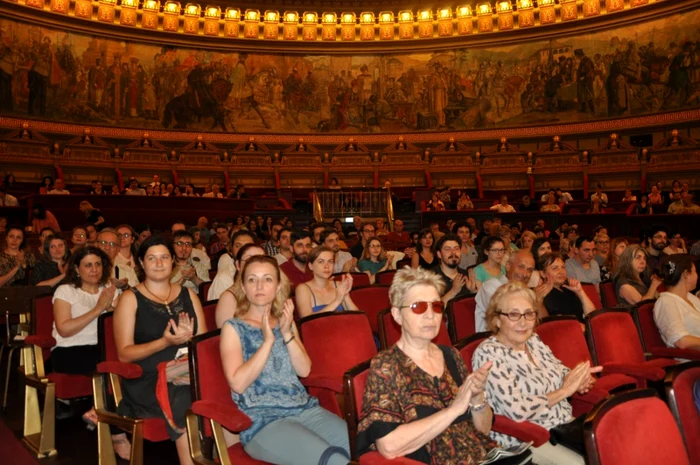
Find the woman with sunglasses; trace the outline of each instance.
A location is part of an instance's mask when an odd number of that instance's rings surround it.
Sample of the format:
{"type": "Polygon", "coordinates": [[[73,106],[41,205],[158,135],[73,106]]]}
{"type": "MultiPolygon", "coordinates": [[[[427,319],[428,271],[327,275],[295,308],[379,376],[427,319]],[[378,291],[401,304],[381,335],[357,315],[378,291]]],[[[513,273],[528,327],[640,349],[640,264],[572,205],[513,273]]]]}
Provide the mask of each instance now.
{"type": "Polygon", "coordinates": [[[470,374],[458,351],[451,347],[435,345],[432,341],[439,331],[445,306],[440,297],[444,290],[444,282],[438,275],[428,270],[403,268],[396,273],[389,292],[392,317],[401,328],[401,337],[395,345],[375,356],[371,363],[364,393],[362,413],[357,435],[357,448],[360,455],[374,449],[387,458],[404,457],[424,463],[479,463],[496,444],[488,438],[493,417],[484,391],[490,367],[488,362],[478,371],[470,374]]]}
{"type": "Polygon", "coordinates": [[[232,397],[238,408],[252,419],[252,425],[240,433],[240,440],[246,452],[255,459],[275,464],[313,464],[344,465],[349,462],[349,442],[347,426],[342,419],[320,407],[317,399],[308,395],[298,377],[308,377],[311,369],[311,361],[298,334],[293,315],[294,306],[289,296],[289,282],[274,258],[266,256],[254,256],[247,261],[241,271],[241,294],[238,298],[236,316],[226,321],[221,330],[220,348],[223,371],[232,392],[232,397]]]}
{"type": "Polygon", "coordinates": [[[562,255],[558,253],[548,253],[539,257],[536,266],[541,275],[542,281],[534,290],[539,300],[543,305],[540,306],[541,316],[556,315],[573,315],[583,324],[585,314],[595,311],[595,306],[587,295],[578,280],[567,276],[565,261],[562,255]]]}
{"type": "Polygon", "coordinates": [[[483,248],[483,253],[485,256],[485,260],[474,268],[477,285],[477,289],[481,289],[482,283],[490,279],[504,279],[506,271],[503,261],[504,257],[508,250],[504,240],[499,237],[490,236],[484,241],[483,248]]]}
{"type": "MultiPolygon", "coordinates": [[[[538,319],[536,294],[522,283],[511,281],[498,289],[492,298],[486,313],[486,325],[493,335],[480,344],[472,356],[473,368],[491,366],[492,373],[486,386],[486,402],[491,404],[494,412],[519,422],[528,421],[548,429],[559,444],[555,446],[548,442],[533,450],[533,462],[542,465],[553,465],[584,464],[583,417],[574,420],[571,404],[566,399],[577,393],[587,393],[596,381],[592,374],[601,371],[602,367],[591,367],[589,362],[581,362],[571,371],[559,360],[534,332],[538,319]],[[572,428],[582,434],[560,434],[564,429],[571,432],[572,428]]],[[[520,441],[510,436],[492,432],[491,437],[504,447],[516,446],[520,441]]]]}

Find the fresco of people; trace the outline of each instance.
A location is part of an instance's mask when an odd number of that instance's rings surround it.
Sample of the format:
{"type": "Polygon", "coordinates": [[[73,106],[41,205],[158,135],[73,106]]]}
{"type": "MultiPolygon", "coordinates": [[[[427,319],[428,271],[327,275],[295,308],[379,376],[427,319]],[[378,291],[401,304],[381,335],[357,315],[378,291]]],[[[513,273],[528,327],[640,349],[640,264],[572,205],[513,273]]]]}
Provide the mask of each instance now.
{"type": "Polygon", "coordinates": [[[636,25],[584,35],[498,47],[460,49],[430,53],[349,56],[227,53],[156,46],[137,42],[123,42],[34,26],[7,19],[0,20],[0,114],[61,121],[141,128],[259,133],[385,133],[515,127],[585,121],[650,114],[700,106],[700,29],[678,26],[700,24],[700,9],[681,17],[672,16],[636,25]]]}

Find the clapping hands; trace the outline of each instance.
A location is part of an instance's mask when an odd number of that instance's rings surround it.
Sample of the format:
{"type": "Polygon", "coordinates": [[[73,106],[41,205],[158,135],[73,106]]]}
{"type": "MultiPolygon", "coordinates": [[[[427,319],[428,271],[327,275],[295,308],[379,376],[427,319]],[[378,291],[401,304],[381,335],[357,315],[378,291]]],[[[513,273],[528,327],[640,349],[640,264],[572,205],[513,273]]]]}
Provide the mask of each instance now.
{"type": "Polygon", "coordinates": [[[180,345],[189,341],[192,337],[194,333],[194,319],[190,318],[188,314],[184,312],[180,312],[178,316],[178,320],[177,324],[173,318],[169,320],[163,333],[163,337],[169,345],[180,345]]]}

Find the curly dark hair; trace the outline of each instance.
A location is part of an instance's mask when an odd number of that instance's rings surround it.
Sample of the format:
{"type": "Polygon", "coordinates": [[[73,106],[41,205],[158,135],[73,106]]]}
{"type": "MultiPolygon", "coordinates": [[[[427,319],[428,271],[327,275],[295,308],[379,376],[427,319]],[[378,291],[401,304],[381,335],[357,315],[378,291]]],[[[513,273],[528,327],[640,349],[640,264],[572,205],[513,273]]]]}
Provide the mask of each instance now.
{"type": "Polygon", "coordinates": [[[99,281],[99,285],[106,285],[111,276],[111,263],[109,258],[103,251],[96,247],[92,246],[86,246],[78,249],[71,257],[66,278],[66,282],[77,288],[82,287],[82,280],[78,272],[78,268],[82,260],[87,256],[94,255],[100,258],[102,265],[102,274],[99,281]]]}

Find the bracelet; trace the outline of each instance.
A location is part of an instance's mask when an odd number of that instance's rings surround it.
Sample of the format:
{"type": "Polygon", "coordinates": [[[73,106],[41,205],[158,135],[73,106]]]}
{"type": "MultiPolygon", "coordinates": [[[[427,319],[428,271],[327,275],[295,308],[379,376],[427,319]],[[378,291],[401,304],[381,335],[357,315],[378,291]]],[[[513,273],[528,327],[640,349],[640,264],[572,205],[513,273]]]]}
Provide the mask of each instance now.
{"type": "Polygon", "coordinates": [[[472,405],[470,404],[471,411],[474,412],[478,412],[486,408],[487,405],[488,407],[488,401],[485,397],[484,400],[482,403],[476,405],[472,405]]]}
{"type": "Polygon", "coordinates": [[[290,340],[284,341],[283,340],[285,346],[286,345],[287,345],[294,340],[296,336],[294,335],[296,334],[292,334],[292,336],[288,339],[290,340]]]}

